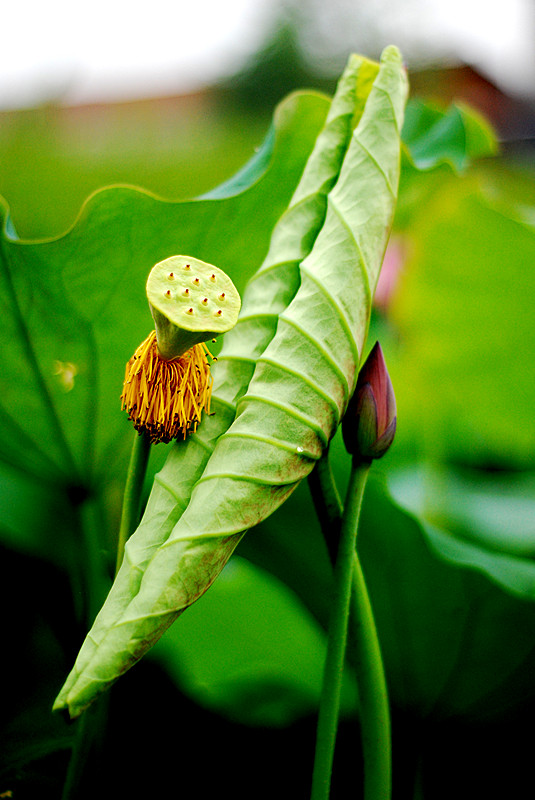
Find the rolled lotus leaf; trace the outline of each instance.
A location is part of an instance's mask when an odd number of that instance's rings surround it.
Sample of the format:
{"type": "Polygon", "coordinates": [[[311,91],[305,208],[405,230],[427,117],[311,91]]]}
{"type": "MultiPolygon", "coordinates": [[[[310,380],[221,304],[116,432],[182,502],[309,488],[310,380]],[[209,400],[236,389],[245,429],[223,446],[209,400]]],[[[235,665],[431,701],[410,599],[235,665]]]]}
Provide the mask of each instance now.
{"type": "MultiPolygon", "coordinates": [[[[393,215],[399,172],[400,133],[407,90],[406,77],[397,48],[386,49],[344,156],[334,188],[328,194],[323,226],[300,261],[296,288],[270,319],[277,331],[257,349],[255,335],[263,320],[243,312],[230,340],[248,339],[250,356],[237,364],[254,375],[237,386],[228,378],[235,363],[231,345],[226,366],[218,375],[222,408],[226,409],[225,424],[236,414],[234,422],[218,439],[210,418],[205,425],[209,438],[209,457],[187,460],[190,444],[178,460],[191,467],[195,482],[188,504],[189,479],[175,493],[175,451],[156,483],[174,497],[149,501],[150,525],[141,538],[144,521],[128,545],[123,578],[104,606],[55,707],[68,707],[72,717],[78,715],[92,700],[130,666],[160,637],[177,616],[210,586],[246,530],[274,511],[314,466],[337,427],[352,392],[366,336],[373,295],[393,215]]],[[[268,273],[264,266],[255,280],[268,273]]],[[[280,263],[273,262],[272,271],[277,272],[280,263]]]]}
{"type": "Polygon", "coordinates": [[[328,192],[334,185],[355,126],[358,122],[372,83],[380,65],[357,55],[352,55],[339,82],[325,121],[288,208],[273,230],[269,250],[261,266],[246,287],[239,322],[224,338],[223,348],[213,369],[212,415],[205,417],[195,433],[185,442],[171,446],[165,465],[157,475],[141,523],[126,545],[124,560],[106,601],[85,641],[57,702],[60,707],[80,672],[88,662],[109,628],[116,622],[138,590],[144,570],[159,546],[166,541],[188,503],[193,487],[200,477],[220,435],[226,431],[235,417],[237,400],[246,392],[256,361],[275,334],[279,313],[285,309],[295,294],[299,283],[299,264],[310,251],[325,218],[328,192]]]}

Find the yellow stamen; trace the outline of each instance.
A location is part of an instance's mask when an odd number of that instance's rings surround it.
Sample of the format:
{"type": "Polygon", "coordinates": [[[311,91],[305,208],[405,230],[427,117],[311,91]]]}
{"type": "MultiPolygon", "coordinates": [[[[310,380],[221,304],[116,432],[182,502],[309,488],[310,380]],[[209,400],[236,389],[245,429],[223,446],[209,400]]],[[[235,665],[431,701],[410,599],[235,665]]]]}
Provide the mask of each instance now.
{"type": "Polygon", "coordinates": [[[151,442],[168,442],[180,435],[185,439],[188,433],[196,430],[204,409],[209,414],[212,383],[208,357],[213,358],[205,343],[195,345],[178,358],[171,360],[162,359],[158,352],[155,330],[137,349],[127,365],[121,400],[121,408],[126,410],[136,429],[148,432],[151,442]]]}

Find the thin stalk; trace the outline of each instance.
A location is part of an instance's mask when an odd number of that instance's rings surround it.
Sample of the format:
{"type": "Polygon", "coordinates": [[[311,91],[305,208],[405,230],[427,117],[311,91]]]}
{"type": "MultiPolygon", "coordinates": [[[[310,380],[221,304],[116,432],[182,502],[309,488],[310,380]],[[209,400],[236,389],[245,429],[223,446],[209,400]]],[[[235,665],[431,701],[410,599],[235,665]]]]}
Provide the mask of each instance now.
{"type": "MultiPolygon", "coordinates": [[[[109,692],[95,701],[82,715],[77,724],[76,736],[63,790],[62,800],[76,800],[80,795],[81,788],[86,781],[89,761],[94,759],[98,754],[105,729],[109,702],[109,692]]],[[[150,440],[146,433],[135,434],[124,492],[122,512],[118,539],[116,570],[117,572],[123,559],[126,541],[136,528],[139,523],[141,495],[150,453],[150,440]]],[[[99,597],[97,582],[99,575],[97,560],[98,554],[93,546],[90,552],[92,581],[96,584],[89,587],[97,597],[97,602],[91,603],[91,612],[101,605],[103,597],[99,597]]],[[[88,531],[88,540],[93,540],[88,531]]]]}
{"type": "Polygon", "coordinates": [[[92,770],[92,774],[88,776],[87,764],[99,756],[102,743],[102,739],[106,726],[108,712],[109,696],[105,694],[98,698],[82,715],[77,723],[76,735],[64,785],[61,800],[78,800],[82,793],[82,787],[86,791],[96,785],[93,775],[96,770],[92,770]],[[86,785],[90,783],[90,788],[86,785]]]}
{"type": "Polygon", "coordinates": [[[123,503],[117,548],[116,573],[119,569],[123,560],[125,544],[138,525],[140,513],[141,495],[150,453],[150,439],[146,432],[138,434],[136,431],[129,464],[123,499],[123,503]]]}
{"type": "Polygon", "coordinates": [[[308,477],[309,488],[317,515],[328,550],[331,561],[334,566],[337,553],[343,514],[343,504],[337,487],[334,478],[327,448],[316,463],[315,467],[308,477]]]}
{"type": "Polygon", "coordinates": [[[356,633],[355,642],[357,655],[362,739],[364,766],[364,800],[388,800],[391,796],[391,731],[389,705],[387,688],[379,642],[372,610],[360,560],[355,552],[353,562],[352,618],[356,633]]]}
{"type": "Polygon", "coordinates": [[[311,800],[328,800],[330,793],[331,777],[339,715],[340,699],[344,667],[353,577],[354,557],[361,505],[370,465],[353,463],[346,498],[345,507],[340,534],[340,539],[334,572],[335,589],[328,633],[327,650],[320,703],[312,784],[311,800]]]}
{"type": "MultiPolygon", "coordinates": [[[[92,764],[91,774],[95,773],[94,764],[99,755],[106,726],[108,703],[108,696],[101,696],[91,707],[87,709],[76,723],[76,732],[62,793],[62,800],[78,800],[89,779],[88,763],[92,764]]],[[[103,557],[103,549],[99,540],[98,501],[88,499],[78,508],[79,522],[83,536],[85,568],[83,572],[85,586],[84,597],[86,614],[89,622],[93,621],[109,589],[109,573],[103,557]]]]}
{"type": "Polygon", "coordinates": [[[106,557],[102,533],[102,527],[100,516],[101,511],[99,499],[90,497],[83,502],[78,509],[79,523],[83,545],[82,576],[86,623],[93,621],[109,590],[110,584],[109,566],[106,557]]]}
{"type": "MultiPolygon", "coordinates": [[[[351,661],[357,672],[360,707],[364,769],[364,800],[388,800],[391,795],[391,728],[387,687],[375,623],[357,548],[353,555],[353,567],[350,615],[347,645],[350,650],[351,661]]],[[[343,508],[334,479],[327,452],[325,452],[309,478],[310,486],[315,506],[331,557],[334,563],[334,546],[340,535],[343,515],[343,508]]]]}

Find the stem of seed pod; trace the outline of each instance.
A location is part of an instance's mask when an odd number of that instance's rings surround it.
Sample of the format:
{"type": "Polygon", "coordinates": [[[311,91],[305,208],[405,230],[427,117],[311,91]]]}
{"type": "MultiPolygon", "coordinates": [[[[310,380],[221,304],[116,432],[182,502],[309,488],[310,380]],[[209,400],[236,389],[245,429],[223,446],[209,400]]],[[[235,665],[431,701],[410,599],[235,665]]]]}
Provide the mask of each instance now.
{"type": "Polygon", "coordinates": [[[108,717],[109,693],[99,697],[89,708],[85,710],[80,719],[76,722],[77,728],[71,758],[69,763],[61,796],[61,800],[76,800],[80,798],[86,786],[94,767],[93,761],[100,751],[107,725],[108,717]]]}
{"type": "Polygon", "coordinates": [[[139,522],[142,490],[147,468],[150,452],[150,439],[147,432],[135,433],[124,492],[122,512],[117,547],[116,574],[122,563],[126,541],[137,527],[139,522]]]}

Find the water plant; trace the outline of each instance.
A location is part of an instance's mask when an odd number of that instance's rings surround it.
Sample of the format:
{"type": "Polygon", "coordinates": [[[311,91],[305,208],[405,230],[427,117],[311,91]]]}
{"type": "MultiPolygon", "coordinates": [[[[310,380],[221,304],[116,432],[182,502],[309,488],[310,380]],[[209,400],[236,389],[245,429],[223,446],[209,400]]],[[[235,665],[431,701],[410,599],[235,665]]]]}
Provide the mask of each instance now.
{"type": "MultiPolygon", "coordinates": [[[[401,141],[408,82],[399,52],[391,46],[378,63],[352,55],[331,100],[320,94],[298,93],[282,103],[263,147],[236,177],[207,196],[189,203],[167,203],[138,190],[115,186],[91,197],[71,231],[54,241],[33,243],[19,240],[8,217],[2,237],[2,297],[10,348],[6,348],[2,408],[7,424],[0,437],[1,463],[47,487],[37,498],[24,483],[26,515],[39,508],[46,547],[54,539],[72,580],[77,625],[69,626],[77,656],[62,688],[59,663],[46,700],[46,720],[62,747],[73,749],[63,797],[79,797],[91,770],[91,747],[106,730],[107,705],[144,672],[136,663],[192,663],[191,635],[199,618],[209,634],[208,606],[243,572],[243,555],[289,586],[327,636],[324,679],[317,679],[319,713],[312,790],[314,800],[332,795],[333,759],[341,709],[360,719],[360,729],[352,740],[357,763],[362,746],[363,774],[354,767],[355,788],[362,781],[366,798],[389,797],[392,783],[390,709],[422,715],[472,706],[512,669],[520,676],[529,660],[510,623],[501,672],[454,683],[464,635],[458,624],[465,591],[526,628],[530,626],[529,565],[523,564],[523,584],[511,559],[470,548],[403,511],[392,500],[373,461],[389,451],[397,424],[396,402],[380,345],[369,348],[368,330],[392,347],[392,330],[372,313],[372,303],[393,219],[401,170],[402,194],[397,226],[406,254],[415,207],[446,164],[464,170],[469,152],[492,151],[488,129],[465,109],[446,113],[412,105],[401,141]],[[64,728],[63,716],[50,713],[53,696],[61,688],[54,707],[77,722],[64,728]],[[280,525],[296,497],[300,517],[280,525]],[[79,534],[74,562],[70,542],[72,530],[79,534]],[[113,499],[124,485],[121,514],[113,499]]],[[[268,708],[227,689],[227,671],[210,653],[203,666],[216,672],[228,704],[224,712],[256,721],[268,708]]],[[[271,701],[270,720],[314,710],[318,698],[294,694],[271,701]]],[[[263,638],[271,616],[262,609],[250,646],[263,638]]],[[[406,396],[407,385],[394,367],[396,395],[406,396]]],[[[404,403],[399,427],[402,443],[410,423],[404,403]]],[[[496,650],[495,639],[479,633],[484,653],[496,650]]],[[[129,707],[137,719],[141,706],[133,692],[129,707]]],[[[208,700],[200,679],[192,694],[208,700]]],[[[271,624],[282,627],[279,606],[271,624]]]]}

